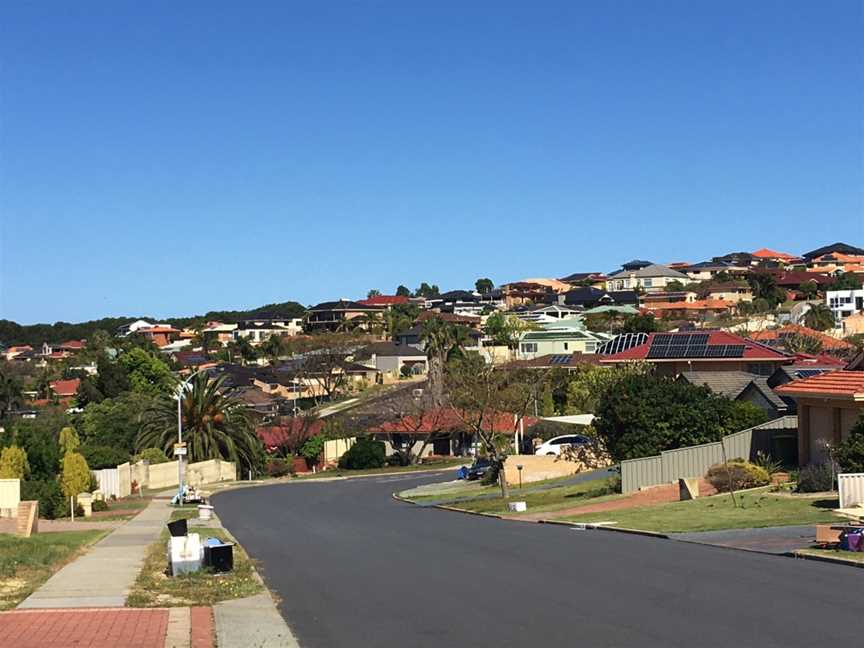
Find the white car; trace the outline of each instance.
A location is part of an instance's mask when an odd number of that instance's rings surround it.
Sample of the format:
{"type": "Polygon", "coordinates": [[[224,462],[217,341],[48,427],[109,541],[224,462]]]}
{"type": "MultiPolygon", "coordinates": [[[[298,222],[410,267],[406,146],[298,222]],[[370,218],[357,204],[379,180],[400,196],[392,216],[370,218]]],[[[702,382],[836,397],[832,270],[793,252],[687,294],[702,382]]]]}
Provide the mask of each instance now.
{"type": "Polygon", "coordinates": [[[561,435],[548,440],[536,448],[535,455],[539,455],[560,456],[562,449],[575,445],[585,444],[589,441],[587,437],[580,435],[561,435]]]}

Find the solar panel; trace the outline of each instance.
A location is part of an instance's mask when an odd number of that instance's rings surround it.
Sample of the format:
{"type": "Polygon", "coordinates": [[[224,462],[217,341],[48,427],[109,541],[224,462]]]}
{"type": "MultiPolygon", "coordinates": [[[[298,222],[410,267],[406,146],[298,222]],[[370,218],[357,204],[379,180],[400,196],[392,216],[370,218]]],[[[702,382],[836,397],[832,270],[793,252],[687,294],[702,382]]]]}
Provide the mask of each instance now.
{"type": "Polygon", "coordinates": [[[551,364],[569,364],[571,356],[569,355],[553,355],[550,361],[551,364]]]}
{"type": "Polygon", "coordinates": [[[596,353],[602,355],[610,355],[619,353],[644,344],[647,340],[648,336],[644,333],[626,333],[619,335],[603,344],[597,349],[596,353]]]}
{"type": "Polygon", "coordinates": [[[745,349],[745,345],[726,345],[726,349],[725,353],[723,357],[732,358],[738,358],[743,356],[745,349]]]}
{"type": "Polygon", "coordinates": [[[718,358],[725,357],[726,349],[726,345],[708,345],[706,347],[706,351],[705,358],[718,358]]]}
{"type": "Polygon", "coordinates": [[[822,369],[804,369],[796,371],[796,376],[799,378],[807,378],[825,373],[826,370],[822,369]]]}
{"type": "Polygon", "coordinates": [[[676,336],[669,334],[655,334],[652,342],[652,346],[662,346],[672,344],[672,339],[676,336]]]}

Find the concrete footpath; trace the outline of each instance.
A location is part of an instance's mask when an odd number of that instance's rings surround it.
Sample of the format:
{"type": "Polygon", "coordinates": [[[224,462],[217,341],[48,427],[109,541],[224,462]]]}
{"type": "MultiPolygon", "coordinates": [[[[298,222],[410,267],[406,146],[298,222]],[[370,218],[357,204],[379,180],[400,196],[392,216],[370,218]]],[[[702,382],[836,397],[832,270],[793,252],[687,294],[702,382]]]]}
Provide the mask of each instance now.
{"type": "Polygon", "coordinates": [[[85,608],[123,607],[127,597],[142,567],[149,546],[158,538],[171,514],[171,510],[168,499],[154,499],[140,514],[97,543],[86,553],[62,568],[19,605],[17,609],[85,608]]]}

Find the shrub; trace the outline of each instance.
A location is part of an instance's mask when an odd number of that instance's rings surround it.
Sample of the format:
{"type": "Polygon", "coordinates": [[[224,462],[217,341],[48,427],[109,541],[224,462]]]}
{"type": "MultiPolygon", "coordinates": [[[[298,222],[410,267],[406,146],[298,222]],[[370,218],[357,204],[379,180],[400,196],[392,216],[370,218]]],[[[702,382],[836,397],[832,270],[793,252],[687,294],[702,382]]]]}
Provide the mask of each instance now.
{"type": "Polygon", "coordinates": [[[64,456],[67,452],[76,451],[80,445],[80,441],[77,433],[74,428],[68,426],[61,429],[59,436],[59,443],[61,452],[64,456]]]}
{"type": "Polygon", "coordinates": [[[5,479],[26,479],[30,473],[30,467],[28,461],[27,454],[25,450],[14,445],[2,449],[0,456],[0,478],[5,479]]]}
{"type": "Polygon", "coordinates": [[[109,508],[107,504],[104,500],[94,500],[92,503],[92,512],[98,512],[107,511],[109,508]]]}
{"type": "Polygon", "coordinates": [[[76,452],[67,452],[64,457],[62,463],[61,486],[63,492],[66,497],[75,496],[76,498],[79,493],[84,492],[89,488],[91,479],[91,473],[85,458],[80,454],[76,452]]]}
{"type": "Polygon", "coordinates": [[[293,465],[284,459],[272,459],[267,462],[265,468],[268,476],[273,477],[283,477],[291,473],[293,465]]]}
{"type": "Polygon", "coordinates": [[[833,481],[833,472],[830,464],[812,464],[800,469],[798,476],[797,487],[797,491],[805,493],[832,491],[834,486],[833,481]]]}
{"type": "Polygon", "coordinates": [[[861,418],[851,430],[848,437],[837,446],[833,453],[833,457],[843,472],[854,473],[859,473],[864,472],[864,418],[861,418]]]}
{"type": "Polygon", "coordinates": [[[86,460],[89,467],[94,470],[106,468],[114,468],[118,465],[125,463],[130,459],[129,454],[120,449],[112,446],[102,445],[83,445],[79,447],[78,451],[86,460]]]}
{"type": "Polygon", "coordinates": [[[169,458],[162,449],[153,447],[154,448],[146,448],[134,457],[136,461],[146,461],[151,465],[169,462],[169,458]]]}
{"type": "Polygon", "coordinates": [[[710,467],[705,478],[718,492],[729,492],[731,482],[733,489],[738,490],[767,485],[770,481],[770,475],[766,469],[741,459],[729,460],[728,465],[720,463],[710,467]]]}
{"type": "Polygon", "coordinates": [[[386,453],[384,443],[367,438],[361,438],[345,453],[339,459],[339,468],[343,469],[354,470],[377,468],[385,466],[386,453]]]}
{"type": "Polygon", "coordinates": [[[324,449],[325,441],[324,435],[318,434],[306,440],[301,447],[299,453],[303,457],[304,457],[309,465],[316,465],[319,461],[324,449]]]}
{"type": "Polygon", "coordinates": [[[56,480],[48,479],[50,480],[33,480],[21,482],[21,500],[35,500],[39,502],[39,511],[40,517],[47,519],[54,519],[59,516],[58,514],[62,509],[64,502],[64,497],[59,484],[56,480]]]}

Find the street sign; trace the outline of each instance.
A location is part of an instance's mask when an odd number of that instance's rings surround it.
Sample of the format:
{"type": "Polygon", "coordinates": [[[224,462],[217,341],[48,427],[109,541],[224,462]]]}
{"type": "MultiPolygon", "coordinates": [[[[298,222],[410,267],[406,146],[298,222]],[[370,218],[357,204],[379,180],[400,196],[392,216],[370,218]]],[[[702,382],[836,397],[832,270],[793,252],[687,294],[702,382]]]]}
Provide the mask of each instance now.
{"type": "Polygon", "coordinates": [[[174,443],[174,456],[183,456],[187,455],[187,448],[185,443],[174,443]]]}

